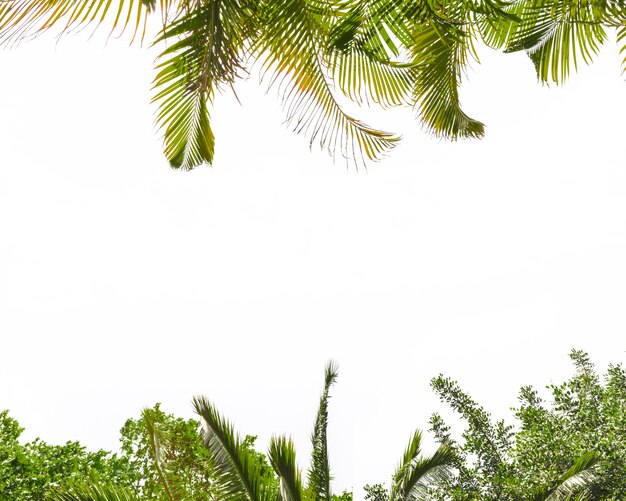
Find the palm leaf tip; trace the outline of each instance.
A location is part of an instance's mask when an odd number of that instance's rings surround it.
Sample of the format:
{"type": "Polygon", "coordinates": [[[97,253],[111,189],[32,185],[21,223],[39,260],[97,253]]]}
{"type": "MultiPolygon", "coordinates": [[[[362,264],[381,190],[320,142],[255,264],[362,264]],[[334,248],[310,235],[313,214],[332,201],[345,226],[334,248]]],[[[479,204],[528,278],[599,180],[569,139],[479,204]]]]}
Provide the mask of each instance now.
{"type": "MultiPolygon", "coordinates": [[[[393,134],[375,129],[348,114],[338,100],[330,76],[331,71],[328,60],[328,32],[336,20],[336,14],[330,2],[311,2],[304,0],[279,0],[266,3],[263,18],[265,27],[254,45],[253,53],[261,60],[262,77],[268,81],[268,87],[276,87],[284,109],[287,125],[297,133],[301,133],[310,139],[311,147],[315,144],[335,158],[342,156],[358,163],[381,160],[395,144],[399,138],[393,134]]],[[[349,44],[348,39],[338,42],[349,44]]]]}
{"type": "Polygon", "coordinates": [[[280,499],[284,501],[301,501],[302,497],[303,489],[301,474],[296,465],[295,450],[292,440],[282,436],[271,438],[269,449],[269,456],[270,462],[280,480],[280,499]]]}
{"type": "Polygon", "coordinates": [[[331,491],[330,484],[332,480],[328,456],[327,439],[328,409],[328,404],[330,396],[330,388],[336,382],[338,375],[338,367],[337,363],[331,360],[327,364],[325,368],[324,381],[324,387],[321,396],[313,432],[311,437],[312,445],[312,456],[311,467],[308,477],[308,486],[315,500],[331,501],[331,491]]]}
{"type": "Polygon", "coordinates": [[[393,477],[390,501],[402,501],[410,499],[420,499],[431,484],[443,481],[450,477],[450,467],[456,457],[452,449],[444,445],[440,446],[434,454],[428,457],[421,456],[421,446],[422,434],[418,429],[412,436],[393,477]]]}
{"type": "Polygon", "coordinates": [[[55,27],[59,27],[61,34],[79,31],[89,26],[93,26],[96,30],[107,22],[112,33],[117,29],[120,37],[129,27],[132,32],[131,44],[139,33],[142,41],[146,30],[147,15],[149,11],[148,5],[141,1],[121,2],[117,3],[101,0],[89,2],[70,0],[7,0],[0,2],[0,44],[9,43],[18,43],[22,40],[34,38],[55,27]]]}
{"type": "Polygon", "coordinates": [[[259,466],[249,450],[243,446],[241,441],[230,422],[220,415],[215,406],[204,397],[195,397],[192,402],[196,412],[202,419],[204,423],[202,434],[203,441],[210,454],[213,461],[216,485],[219,501],[237,501],[241,500],[254,501],[268,501],[269,490],[264,483],[265,479],[258,473],[259,466]]]}
{"type": "Polygon", "coordinates": [[[338,377],[339,371],[338,365],[336,361],[331,360],[327,362],[325,369],[325,384],[324,386],[326,391],[336,382],[338,377]]]}
{"type": "Polygon", "coordinates": [[[159,57],[158,71],[154,81],[154,101],[158,105],[156,124],[164,131],[165,153],[172,167],[188,170],[202,164],[212,164],[214,152],[215,137],[211,128],[208,103],[212,102],[216,89],[226,85],[232,85],[243,71],[247,40],[255,33],[254,4],[247,0],[207,0],[188,10],[167,25],[154,44],[168,43],[159,57]]]}

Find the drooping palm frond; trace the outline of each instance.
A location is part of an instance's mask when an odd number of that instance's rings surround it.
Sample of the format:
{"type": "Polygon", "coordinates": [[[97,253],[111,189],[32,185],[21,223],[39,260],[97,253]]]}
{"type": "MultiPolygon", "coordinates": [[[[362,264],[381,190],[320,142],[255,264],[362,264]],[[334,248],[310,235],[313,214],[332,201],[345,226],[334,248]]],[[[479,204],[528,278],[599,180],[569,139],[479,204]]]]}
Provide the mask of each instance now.
{"type": "Polygon", "coordinates": [[[338,60],[343,64],[336,64],[335,77],[347,95],[354,99],[363,90],[373,96],[372,100],[387,106],[410,104],[419,110],[421,120],[428,130],[437,136],[452,139],[467,137],[481,137],[484,132],[483,124],[471,118],[461,110],[459,95],[461,78],[473,49],[472,41],[480,32],[480,26],[499,25],[504,21],[516,18],[505,10],[506,4],[501,0],[455,0],[437,1],[399,0],[392,2],[385,0],[368,0],[357,6],[352,6],[349,14],[336,26],[339,33],[330,38],[342,56],[338,60]]]}
{"type": "Polygon", "coordinates": [[[58,488],[52,491],[47,498],[48,501],[140,501],[138,496],[129,490],[121,487],[104,485],[92,484],[93,485],[77,486],[65,489],[58,488]]]}
{"type": "Polygon", "coordinates": [[[279,501],[302,501],[303,486],[302,481],[301,474],[296,464],[295,449],[292,440],[283,436],[279,437],[273,437],[270,442],[268,456],[271,463],[280,480],[279,501]]]}
{"type": "Polygon", "coordinates": [[[421,457],[421,447],[422,435],[420,431],[415,431],[406,449],[393,477],[392,486],[390,493],[390,501],[405,501],[421,499],[428,485],[449,478],[450,474],[450,468],[455,458],[453,451],[443,444],[431,457],[421,457]]]}
{"type": "Polygon", "coordinates": [[[437,136],[453,140],[465,137],[482,137],[484,133],[484,124],[468,116],[461,108],[459,93],[461,78],[466,66],[472,41],[470,35],[463,27],[433,19],[414,25],[413,44],[410,48],[413,61],[420,66],[415,78],[414,97],[421,117],[427,128],[437,136]]]}
{"type": "Polygon", "coordinates": [[[622,68],[622,73],[626,72],[626,23],[617,29],[617,42],[620,46],[619,53],[624,56],[621,62],[622,68]]]}
{"type": "Polygon", "coordinates": [[[505,52],[526,50],[534,64],[540,81],[547,83],[551,81],[558,84],[563,83],[573,68],[576,69],[580,59],[588,65],[607,38],[602,22],[605,16],[595,7],[596,3],[585,0],[522,0],[516,8],[521,20],[511,31],[505,52]]]}
{"type": "Polygon", "coordinates": [[[327,444],[328,404],[330,396],[329,394],[331,386],[336,382],[338,375],[338,366],[332,361],[327,364],[325,371],[325,378],[323,391],[321,396],[315,424],[311,439],[312,441],[312,457],[311,466],[308,477],[308,487],[315,501],[331,501],[331,490],[330,486],[331,478],[327,444]]]}
{"type": "Polygon", "coordinates": [[[332,24],[334,3],[330,0],[267,0],[261,3],[262,29],[254,47],[256,56],[261,60],[262,72],[270,87],[276,87],[286,113],[286,122],[294,130],[309,137],[311,147],[315,143],[335,157],[339,155],[360,162],[367,160],[378,160],[396,144],[399,138],[392,134],[372,128],[348,114],[338,102],[329,74],[328,64],[325,59],[327,38],[332,24]]]}
{"type": "Polygon", "coordinates": [[[396,60],[400,53],[399,43],[390,34],[388,25],[394,25],[396,30],[402,26],[401,21],[391,14],[396,10],[396,2],[373,0],[358,1],[347,0],[341,3],[341,14],[330,30],[328,45],[328,57],[331,74],[343,93],[358,104],[371,101],[384,107],[390,107],[410,104],[413,74],[413,66],[406,61],[396,60]]]}
{"type": "Polygon", "coordinates": [[[336,51],[330,55],[329,64],[335,81],[344,94],[358,104],[373,102],[385,108],[409,104],[411,100],[413,69],[412,64],[378,59],[365,49],[354,46],[346,50],[336,51]]]}
{"type": "Polygon", "coordinates": [[[154,84],[155,94],[152,100],[158,104],[157,124],[164,130],[165,153],[172,167],[190,169],[202,163],[212,164],[215,140],[210,124],[208,105],[219,86],[232,85],[243,68],[245,45],[255,30],[255,3],[250,0],[202,0],[199,4],[165,27],[163,33],[154,43],[173,42],[161,53],[154,84]]]}
{"type": "Polygon", "coordinates": [[[264,477],[260,474],[258,465],[248,450],[244,447],[233,427],[227,420],[223,418],[212,404],[205,397],[196,397],[193,401],[194,408],[198,415],[203,419],[204,425],[202,432],[204,444],[210,452],[213,460],[216,485],[218,491],[217,498],[221,501],[270,501],[270,491],[264,483],[264,477]]]}
{"type": "Polygon", "coordinates": [[[552,485],[542,489],[533,496],[532,501],[565,501],[582,500],[587,499],[588,489],[595,480],[594,468],[599,462],[599,457],[594,453],[589,452],[580,456],[569,469],[565,472],[552,485]]]}
{"type": "MultiPolygon", "coordinates": [[[[60,28],[62,33],[70,31],[80,30],[88,26],[99,27],[104,24],[108,25],[112,34],[118,29],[117,37],[128,29],[132,30],[132,41],[140,34],[142,39],[145,32],[147,15],[152,8],[152,4],[147,4],[140,0],[119,0],[115,3],[111,0],[2,0],[0,4],[0,43],[5,44],[18,42],[24,39],[32,38],[54,27],[60,28]]],[[[170,0],[161,0],[161,7],[167,10],[170,0]]]]}

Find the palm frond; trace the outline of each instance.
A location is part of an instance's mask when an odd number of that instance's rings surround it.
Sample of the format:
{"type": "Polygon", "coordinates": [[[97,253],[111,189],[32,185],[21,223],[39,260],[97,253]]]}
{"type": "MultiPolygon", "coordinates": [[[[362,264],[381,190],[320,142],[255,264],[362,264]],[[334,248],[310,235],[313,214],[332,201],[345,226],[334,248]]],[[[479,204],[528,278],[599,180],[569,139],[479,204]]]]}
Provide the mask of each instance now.
{"type": "Polygon", "coordinates": [[[312,441],[312,456],[311,467],[308,477],[308,486],[313,495],[315,501],[331,501],[331,490],[330,486],[331,478],[327,444],[328,404],[330,396],[329,394],[331,386],[336,382],[338,375],[338,366],[332,361],[327,364],[325,371],[325,378],[323,391],[321,396],[315,424],[311,439],[312,441]]]}
{"type": "Polygon", "coordinates": [[[296,465],[295,453],[295,449],[292,441],[283,436],[271,438],[269,449],[269,459],[280,480],[280,487],[279,496],[281,501],[302,501],[302,496],[303,488],[301,474],[296,465]]]}
{"type": "Polygon", "coordinates": [[[217,497],[221,501],[269,501],[269,490],[263,482],[263,478],[259,473],[258,465],[247,449],[242,446],[242,442],[230,423],[222,417],[213,405],[205,397],[197,397],[192,401],[197,414],[205,421],[202,433],[204,444],[211,453],[218,492],[217,497]]]}
{"type": "Polygon", "coordinates": [[[379,0],[353,1],[349,0],[342,4],[343,12],[330,30],[328,45],[328,59],[332,77],[344,94],[359,104],[373,102],[385,107],[389,107],[410,104],[411,100],[412,65],[391,58],[399,56],[400,47],[385,25],[390,24],[399,29],[403,24],[391,14],[397,2],[383,2],[379,0]]]}
{"type": "Polygon", "coordinates": [[[139,501],[139,497],[129,490],[121,487],[95,484],[91,485],[77,486],[65,489],[58,488],[52,491],[48,497],[48,501],[139,501]]]}
{"type": "Polygon", "coordinates": [[[430,131],[437,136],[453,140],[465,137],[482,137],[484,133],[484,124],[471,118],[461,109],[459,94],[462,73],[466,66],[471,44],[470,35],[461,27],[432,20],[415,25],[411,50],[413,61],[420,66],[415,79],[414,95],[417,108],[423,121],[430,131]]]}
{"type": "Polygon", "coordinates": [[[407,501],[421,498],[430,484],[449,478],[450,474],[450,468],[455,458],[454,451],[443,444],[431,457],[421,457],[421,445],[422,435],[420,431],[415,431],[410,440],[394,475],[390,495],[390,501],[407,501]]]}
{"type": "Polygon", "coordinates": [[[565,501],[586,499],[588,487],[594,482],[595,478],[594,470],[599,461],[598,456],[594,453],[589,453],[582,454],[567,471],[563,473],[559,479],[551,486],[543,489],[535,495],[533,501],[565,501]]]}
{"type": "Polygon", "coordinates": [[[269,87],[276,86],[286,113],[286,122],[295,131],[309,137],[311,146],[316,143],[335,157],[341,155],[359,162],[379,159],[396,144],[399,138],[392,134],[375,129],[347,114],[336,98],[329,74],[328,64],[325,59],[326,43],[332,23],[333,2],[326,0],[274,0],[264,2],[262,8],[263,29],[255,46],[255,52],[261,61],[264,78],[269,80],[269,87]]]}
{"type": "Polygon", "coordinates": [[[558,84],[565,81],[572,69],[576,69],[580,58],[588,65],[607,38],[605,30],[601,23],[603,17],[594,6],[594,2],[583,0],[528,0],[521,3],[520,16],[522,20],[512,32],[505,52],[526,50],[534,64],[540,81],[547,83],[551,81],[558,84]]]}
{"type": "Polygon", "coordinates": [[[157,66],[158,72],[154,81],[155,94],[152,101],[158,104],[157,123],[164,131],[165,153],[173,168],[191,169],[203,163],[212,164],[214,152],[215,138],[211,128],[208,105],[220,85],[232,85],[243,67],[244,45],[254,30],[254,19],[253,4],[247,0],[205,0],[173,22],[166,26],[163,33],[154,43],[169,42],[174,39],[174,43],[165,49],[159,57],[162,61],[157,66]]]}
{"type": "MultiPolygon", "coordinates": [[[[145,4],[142,0],[119,0],[115,3],[111,0],[5,0],[0,3],[0,44],[16,43],[25,39],[33,38],[54,27],[59,27],[61,33],[80,30],[93,25],[97,28],[106,22],[113,35],[115,30],[119,30],[116,36],[120,36],[129,28],[132,32],[132,41],[140,34],[141,40],[145,32],[147,15],[151,9],[150,5],[145,4]]],[[[167,8],[166,3],[170,0],[162,0],[162,5],[167,8]]]]}
{"type": "Polygon", "coordinates": [[[620,46],[619,53],[624,56],[621,62],[622,68],[622,73],[626,72],[626,24],[621,26],[617,30],[617,42],[620,46]]]}
{"type": "Polygon", "coordinates": [[[404,105],[410,103],[412,86],[413,69],[410,64],[404,64],[392,61],[379,60],[365,50],[353,47],[348,50],[332,53],[329,64],[334,78],[342,92],[352,100],[358,104],[373,102],[386,108],[404,105]]]}

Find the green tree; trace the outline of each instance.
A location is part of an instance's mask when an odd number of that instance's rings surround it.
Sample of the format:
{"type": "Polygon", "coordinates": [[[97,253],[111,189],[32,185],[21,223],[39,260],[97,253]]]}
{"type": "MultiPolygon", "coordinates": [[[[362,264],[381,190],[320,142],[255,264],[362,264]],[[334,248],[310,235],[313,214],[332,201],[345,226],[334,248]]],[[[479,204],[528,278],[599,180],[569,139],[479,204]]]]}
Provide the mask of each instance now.
{"type": "Polygon", "coordinates": [[[132,489],[142,500],[151,501],[169,499],[166,489],[169,484],[174,484],[186,492],[187,500],[200,501],[213,499],[212,489],[211,462],[207,450],[203,445],[199,430],[199,422],[191,419],[187,420],[165,413],[161,409],[160,404],[156,404],[153,408],[144,409],[139,419],[128,419],[120,431],[121,454],[127,461],[134,474],[132,489]],[[161,464],[168,464],[167,472],[161,469],[161,464]],[[165,474],[168,482],[163,482],[165,474]]]}
{"type": "MultiPolygon", "coordinates": [[[[328,406],[331,387],[337,379],[338,371],[334,364],[330,363],[326,367],[324,385],[312,434],[312,458],[306,486],[296,462],[295,449],[292,440],[284,436],[273,437],[270,442],[267,456],[274,471],[268,470],[266,458],[252,449],[254,438],[241,439],[228,420],[221,416],[214,405],[203,397],[194,398],[193,402],[196,412],[202,420],[202,440],[209,454],[212,475],[210,488],[213,498],[222,501],[350,501],[353,497],[351,492],[334,495],[331,488],[331,477],[327,443],[328,406]]],[[[445,445],[440,446],[433,456],[425,457],[421,455],[421,433],[414,432],[392,481],[392,501],[404,501],[421,499],[430,483],[446,477],[452,457],[451,450],[445,445]]],[[[158,478],[169,501],[189,499],[189,494],[183,484],[176,481],[172,460],[160,453],[162,438],[151,419],[150,413],[144,413],[151,436],[149,449],[153,450],[158,478]]],[[[117,489],[111,486],[95,484],[63,489],[59,489],[50,497],[50,501],[107,501],[116,500],[133,501],[140,498],[126,488],[117,489]]]]}
{"type": "Polygon", "coordinates": [[[210,123],[210,106],[218,89],[230,88],[237,80],[248,75],[252,63],[257,62],[266,85],[276,90],[284,106],[287,124],[333,155],[362,160],[378,160],[398,142],[399,136],[369,126],[346,112],[341,103],[346,97],[358,103],[371,102],[387,107],[406,105],[416,110],[423,125],[435,135],[451,139],[483,136],[484,124],[468,116],[461,107],[459,88],[468,62],[474,59],[477,41],[507,52],[527,50],[542,82],[562,82],[579,60],[590,62],[606,38],[606,29],[615,29],[623,51],[626,46],[626,7],[622,2],[566,0],[440,0],[144,0],[140,1],[66,0],[5,0],[0,3],[0,41],[7,43],[26,39],[58,25],[64,31],[107,24],[112,31],[130,29],[135,40],[143,38],[149,17],[161,20],[161,28],[154,42],[163,48],[157,64],[153,99],[157,106],[157,122],[164,133],[165,153],[173,167],[187,169],[213,161],[215,138],[210,123]]]}
{"type": "Polygon", "coordinates": [[[515,427],[502,421],[493,422],[488,412],[461,389],[457,382],[443,376],[432,379],[432,386],[442,400],[462,417],[467,425],[459,441],[453,438],[450,428],[437,413],[430,419],[431,429],[441,443],[447,444],[456,452],[455,475],[431,490],[434,499],[468,500],[472,499],[501,500],[555,499],[561,496],[569,495],[592,500],[610,500],[623,499],[626,494],[626,430],[626,374],[620,365],[611,365],[602,381],[586,353],[574,350],[570,355],[575,367],[575,376],[560,385],[549,385],[553,401],[547,404],[531,386],[522,388],[519,396],[520,406],[514,410],[517,422],[515,427]]]}
{"type": "Polygon", "coordinates": [[[130,486],[133,478],[132,472],[126,459],[106,451],[90,452],[77,442],[68,442],[63,445],[51,445],[39,439],[23,444],[19,440],[23,430],[17,421],[9,416],[8,411],[0,412],[0,501],[19,501],[24,500],[35,501],[44,500],[52,488],[58,486],[65,488],[88,481],[110,483],[122,486],[130,486]]]}
{"type": "MultiPolygon", "coordinates": [[[[34,501],[46,499],[52,490],[59,489],[79,496],[94,495],[100,487],[103,492],[108,492],[106,485],[114,485],[130,496],[146,501],[167,501],[171,499],[168,487],[173,486],[190,501],[203,501],[215,499],[212,474],[212,464],[209,453],[202,441],[199,422],[191,419],[187,420],[163,412],[158,404],[151,408],[145,409],[138,419],[128,419],[120,431],[120,451],[118,455],[104,450],[90,452],[77,442],[68,442],[64,445],[50,445],[39,438],[33,441],[22,445],[19,440],[23,430],[15,419],[11,418],[6,410],[0,413],[0,501],[34,501]],[[94,484],[96,491],[86,488],[85,484],[94,484]]],[[[256,437],[248,436],[242,441],[242,446],[259,466],[262,475],[269,477],[276,482],[273,470],[265,456],[253,449],[256,437]]]]}

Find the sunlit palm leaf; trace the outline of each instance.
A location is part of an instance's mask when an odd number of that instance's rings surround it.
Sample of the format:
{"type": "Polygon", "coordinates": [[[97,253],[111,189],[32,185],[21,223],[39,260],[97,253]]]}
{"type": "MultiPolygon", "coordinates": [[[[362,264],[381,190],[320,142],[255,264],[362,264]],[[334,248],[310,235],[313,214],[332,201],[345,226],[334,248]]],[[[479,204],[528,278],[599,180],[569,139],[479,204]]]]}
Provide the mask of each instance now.
{"type": "Polygon", "coordinates": [[[195,410],[204,421],[203,436],[204,444],[210,452],[213,461],[216,486],[218,490],[217,498],[221,501],[269,501],[270,490],[263,482],[263,477],[259,472],[258,465],[247,449],[243,447],[241,441],[230,423],[220,415],[214,406],[205,397],[196,397],[193,402],[195,410]]]}
{"type": "Polygon", "coordinates": [[[327,437],[328,411],[329,394],[331,386],[336,382],[338,375],[338,366],[333,362],[329,362],[325,370],[325,377],[324,388],[321,397],[313,433],[311,438],[312,442],[312,462],[308,478],[308,487],[312,493],[314,501],[331,501],[331,490],[330,486],[331,478],[330,467],[328,458],[327,437]]]}
{"type": "Polygon", "coordinates": [[[381,61],[376,59],[362,49],[352,48],[348,50],[334,53],[330,57],[330,66],[335,80],[343,92],[351,99],[359,104],[371,101],[385,107],[390,107],[404,105],[410,103],[411,97],[413,71],[411,65],[387,61],[381,61]]]}
{"type": "Polygon", "coordinates": [[[155,43],[168,42],[173,44],[163,51],[154,83],[156,93],[153,99],[158,105],[157,123],[165,132],[165,153],[172,167],[190,169],[202,163],[212,164],[215,140],[210,124],[208,105],[219,85],[232,85],[242,68],[244,45],[254,30],[254,19],[253,4],[247,0],[205,0],[166,27],[163,34],[155,43]]]}
{"type": "Polygon", "coordinates": [[[459,94],[462,73],[466,65],[471,42],[467,33],[459,27],[452,25],[447,25],[437,21],[416,24],[414,31],[414,40],[411,49],[413,61],[420,66],[415,81],[414,95],[421,118],[431,132],[438,136],[454,140],[463,137],[482,137],[484,133],[484,124],[470,117],[461,109],[459,94]]]}
{"type": "Polygon", "coordinates": [[[57,0],[2,0],[0,4],[0,43],[16,42],[36,36],[53,27],[60,28],[61,32],[66,32],[70,30],[79,30],[91,25],[101,26],[105,21],[112,33],[118,28],[120,36],[128,27],[133,31],[133,40],[138,33],[144,34],[147,14],[151,9],[140,0],[57,0]]]}
{"type": "Polygon", "coordinates": [[[303,489],[301,474],[296,465],[295,453],[295,449],[292,441],[283,436],[279,437],[273,437],[269,446],[269,459],[280,481],[279,501],[301,501],[303,489]]]}
{"type": "Polygon", "coordinates": [[[421,457],[421,443],[422,437],[421,432],[416,431],[411,438],[393,478],[392,488],[390,494],[390,501],[405,501],[421,499],[429,485],[450,478],[450,468],[455,458],[453,451],[445,445],[440,446],[438,450],[430,457],[421,457]]]}
{"type": "Polygon", "coordinates": [[[333,78],[344,93],[351,99],[359,104],[370,101],[386,107],[410,104],[413,74],[411,65],[401,61],[395,61],[391,57],[398,57],[400,50],[398,43],[391,37],[386,25],[391,19],[393,25],[397,27],[401,25],[400,20],[391,15],[395,2],[375,0],[351,1],[345,4],[345,11],[331,29],[329,37],[329,64],[333,78]]]}
{"type": "Polygon", "coordinates": [[[325,45],[331,25],[332,3],[324,0],[273,0],[262,3],[263,29],[255,46],[256,53],[262,61],[262,70],[270,85],[276,85],[285,109],[288,123],[296,132],[303,133],[309,137],[312,146],[315,142],[335,156],[339,154],[347,158],[361,160],[378,160],[397,143],[398,138],[392,134],[374,129],[347,114],[338,103],[327,73],[328,69],[324,57],[327,49],[325,45]]]}
{"type": "Polygon", "coordinates": [[[620,46],[619,53],[624,56],[621,62],[622,66],[622,72],[626,72],[626,24],[619,27],[617,31],[617,41],[620,46]]]}
{"type": "Polygon", "coordinates": [[[511,35],[506,52],[527,50],[535,66],[538,77],[542,82],[554,82],[558,84],[564,82],[572,68],[576,69],[580,58],[589,65],[607,37],[601,22],[602,18],[592,2],[584,0],[531,0],[522,3],[521,21],[511,35]]]}
{"type": "Polygon", "coordinates": [[[470,26],[488,20],[495,23],[500,19],[514,17],[503,10],[504,5],[498,0],[475,1],[465,0],[431,1],[400,0],[393,2],[382,0],[369,0],[353,11],[360,12],[360,18],[352,14],[347,16],[347,32],[351,37],[349,41],[334,35],[335,44],[347,54],[357,53],[367,62],[348,64],[347,68],[356,68],[342,79],[342,73],[337,73],[337,79],[350,97],[354,98],[364,83],[377,102],[389,105],[405,103],[415,104],[427,129],[439,136],[451,139],[462,137],[481,137],[484,132],[483,124],[467,116],[461,109],[458,94],[462,74],[467,62],[467,54],[472,50],[470,26]],[[389,64],[389,57],[408,56],[406,60],[389,64]],[[358,30],[354,27],[358,18],[362,21],[358,30]]]}
{"type": "Polygon", "coordinates": [[[54,489],[47,499],[49,501],[139,501],[139,497],[127,489],[119,487],[102,485],[88,485],[84,486],[79,486],[66,489],[54,489]]]}

